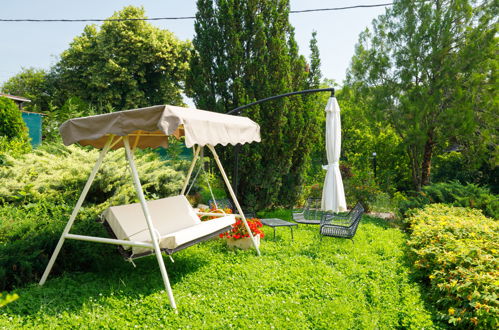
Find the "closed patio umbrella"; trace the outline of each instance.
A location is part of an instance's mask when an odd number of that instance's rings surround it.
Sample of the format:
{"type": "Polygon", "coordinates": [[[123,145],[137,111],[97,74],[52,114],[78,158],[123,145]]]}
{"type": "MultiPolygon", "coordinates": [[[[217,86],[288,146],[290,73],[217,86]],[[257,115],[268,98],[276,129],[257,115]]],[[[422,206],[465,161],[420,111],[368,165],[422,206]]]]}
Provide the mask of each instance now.
{"type": "Polygon", "coordinates": [[[325,111],[326,111],[326,148],[328,165],[322,167],[327,170],[327,171],[324,183],[321,206],[322,210],[327,211],[339,212],[346,211],[346,203],[343,184],[339,166],[339,161],[341,149],[341,133],[340,110],[338,103],[335,97],[333,96],[329,98],[325,111]]]}

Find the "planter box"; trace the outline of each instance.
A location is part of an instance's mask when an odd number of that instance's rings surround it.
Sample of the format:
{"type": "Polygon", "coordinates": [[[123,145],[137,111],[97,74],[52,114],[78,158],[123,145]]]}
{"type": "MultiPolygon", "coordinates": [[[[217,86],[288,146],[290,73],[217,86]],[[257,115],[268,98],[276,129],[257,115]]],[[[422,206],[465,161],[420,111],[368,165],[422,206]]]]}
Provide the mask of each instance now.
{"type": "MultiPolygon", "coordinates": [[[[241,249],[246,250],[250,248],[254,248],[252,241],[250,237],[244,237],[246,238],[237,239],[227,238],[227,244],[228,248],[232,249],[237,248],[241,249]]],[[[254,236],[256,244],[259,248],[260,244],[260,235],[256,235],[254,236]]]]}

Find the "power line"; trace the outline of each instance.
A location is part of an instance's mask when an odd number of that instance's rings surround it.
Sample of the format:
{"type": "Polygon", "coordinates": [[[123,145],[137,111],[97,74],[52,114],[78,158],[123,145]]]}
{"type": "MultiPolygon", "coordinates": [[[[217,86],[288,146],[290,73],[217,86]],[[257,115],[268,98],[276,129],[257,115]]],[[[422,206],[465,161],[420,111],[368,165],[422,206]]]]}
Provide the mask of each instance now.
{"type": "MultiPolygon", "coordinates": [[[[171,20],[186,20],[195,19],[195,16],[181,16],[179,17],[165,17],[145,18],[107,19],[0,19],[0,22],[99,22],[114,21],[118,22],[125,21],[148,21],[171,20]]],[[[381,3],[383,4],[361,5],[355,5],[343,7],[327,8],[312,9],[300,10],[291,10],[290,13],[293,14],[314,12],[333,11],[337,11],[353,9],[366,8],[383,7],[393,5],[393,3],[381,3]]]]}
{"type": "Polygon", "coordinates": [[[343,7],[329,8],[314,9],[302,10],[293,10],[289,12],[291,13],[303,13],[312,12],[331,11],[335,11],[352,9],[365,8],[381,7],[393,5],[393,2],[391,3],[374,4],[370,5],[356,5],[343,7]]]}

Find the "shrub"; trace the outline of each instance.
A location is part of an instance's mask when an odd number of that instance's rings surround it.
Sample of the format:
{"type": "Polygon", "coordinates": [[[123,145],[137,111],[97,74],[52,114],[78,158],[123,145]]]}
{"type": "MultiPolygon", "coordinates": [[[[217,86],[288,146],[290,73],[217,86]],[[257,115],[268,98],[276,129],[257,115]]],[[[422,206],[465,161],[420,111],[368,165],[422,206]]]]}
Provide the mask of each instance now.
{"type": "MultiPolygon", "coordinates": [[[[5,166],[0,167],[0,178],[3,184],[0,188],[0,202],[30,203],[43,199],[57,200],[60,198],[68,202],[74,202],[78,197],[98,156],[99,150],[88,150],[75,146],[68,147],[49,145],[19,158],[5,157],[5,166]]],[[[122,204],[136,201],[136,195],[127,166],[123,150],[109,152],[89,192],[88,199],[90,203],[98,205],[100,210],[110,205],[122,204]]],[[[164,161],[160,161],[156,154],[148,152],[138,152],[135,158],[137,167],[145,194],[152,198],[169,196],[180,191],[185,175],[164,161]]]]}
{"type": "Polygon", "coordinates": [[[22,118],[21,112],[13,101],[4,97],[0,97],[0,157],[3,154],[8,154],[17,155],[29,151],[31,148],[29,142],[28,130],[22,118]]]}
{"type": "Polygon", "coordinates": [[[411,249],[415,267],[419,275],[428,281],[429,295],[438,309],[440,318],[456,326],[466,328],[471,327],[488,328],[492,329],[499,327],[499,307],[497,297],[499,290],[499,258],[498,260],[499,223],[491,219],[484,217],[481,211],[438,204],[434,204],[417,211],[409,218],[412,234],[408,243],[411,249]]]}
{"type": "Polygon", "coordinates": [[[495,219],[499,219],[499,198],[495,195],[491,193],[489,189],[473,184],[463,185],[456,181],[448,183],[438,183],[423,187],[422,191],[412,198],[402,201],[399,205],[399,210],[402,216],[406,216],[409,209],[421,208],[428,204],[437,203],[450,204],[456,206],[475,208],[482,210],[484,214],[495,219]]]}
{"type": "MultiPolygon", "coordinates": [[[[5,205],[0,207],[0,291],[5,290],[39,280],[44,270],[71,213],[73,205],[65,203],[63,199],[57,200],[42,200],[36,203],[31,203],[24,205],[5,205]]],[[[109,256],[114,254],[115,247],[101,244],[91,244],[87,242],[69,240],[65,243],[53,268],[52,275],[59,274],[63,271],[94,271],[104,269],[112,260],[109,256]]],[[[83,208],[72,228],[71,232],[88,235],[106,237],[105,231],[102,225],[96,222],[97,212],[91,208],[83,208]]]]}
{"type": "Polygon", "coordinates": [[[21,137],[26,139],[26,142],[28,139],[28,134],[26,126],[22,118],[21,113],[15,103],[11,100],[4,97],[0,97],[0,136],[5,136],[8,138],[14,138],[21,137]]]}
{"type": "MultiPolygon", "coordinates": [[[[98,155],[98,150],[88,150],[74,146],[68,148],[49,144],[29,154],[16,158],[6,156],[4,166],[0,166],[0,206],[0,234],[0,290],[39,280],[85,183],[98,155]]],[[[136,201],[135,191],[126,168],[126,162],[122,149],[108,154],[90,190],[83,208],[73,227],[72,232],[96,236],[106,236],[103,226],[95,221],[103,210],[110,205],[124,204],[136,201]]],[[[162,161],[153,152],[139,151],[136,157],[136,163],[143,187],[147,196],[151,198],[163,197],[178,193],[183,183],[184,175],[178,171],[182,164],[173,167],[162,161]]],[[[55,274],[62,270],[84,271],[98,269],[98,264],[105,265],[109,262],[101,262],[114,248],[86,242],[68,241],[64,246],[54,268],[55,274]]]]}
{"type": "Polygon", "coordinates": [[[0,166],[5,162],[6,155],[13,157],[17,157],[30,151],[31,151],[31,146],[25,139],[21,137],[13,138],[9,138],[5,136],[0,136],[0,166]]]}

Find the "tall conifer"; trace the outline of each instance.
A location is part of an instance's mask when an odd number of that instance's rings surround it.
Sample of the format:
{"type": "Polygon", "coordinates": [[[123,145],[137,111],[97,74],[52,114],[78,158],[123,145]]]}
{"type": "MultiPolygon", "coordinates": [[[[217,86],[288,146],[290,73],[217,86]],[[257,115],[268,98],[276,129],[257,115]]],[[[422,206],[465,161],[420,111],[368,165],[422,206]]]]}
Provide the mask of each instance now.
{"type": "MultiPolygon", "coordinates": [[[[289,0],[268,1],[264,0],[200,0],[196,3],[198,8],[195,25],[196,34],[193,41],[195,51],[191,59],[191,70],[187,83],[190,94],[199,108],[225,113],[239,106],[267,97],[307,88],[307,65],[304,57],[299,55],[293,28],[289,22],[289,0]]],[[[245,110],[243,114],[256,121],[261,127],[262,143],[240,146],[238,193],[244,204],[258,207],[267,207],[273,205],[291,205],[296,198],[297,186],[301,181],[313,140],[303,139],[314,117],[307,115],[306,99],[299,96],[271,101],[245,110]],[[282,194],[293,189],[291,194],[282,194]]],[[[235,163],[233,148],[226,148],[222,153],[224,164],[232,174],[235,163]]]]}

